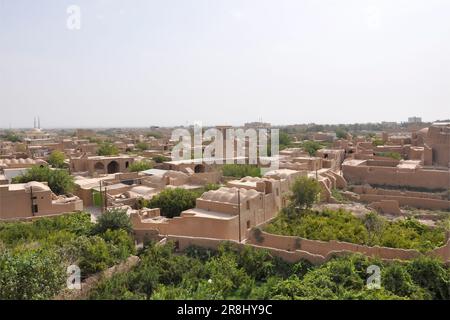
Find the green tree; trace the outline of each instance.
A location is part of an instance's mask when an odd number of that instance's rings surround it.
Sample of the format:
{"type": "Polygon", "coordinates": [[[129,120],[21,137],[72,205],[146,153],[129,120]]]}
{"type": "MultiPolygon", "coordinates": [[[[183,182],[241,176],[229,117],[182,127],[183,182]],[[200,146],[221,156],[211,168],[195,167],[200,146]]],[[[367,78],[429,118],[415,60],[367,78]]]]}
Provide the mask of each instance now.
{"type": "Polygon", "coordinates": [[[59,195],[66,194],[73,192],[75,186],[73,177],[65,170],[61,169],[57,169],[53,170],[48,167],[33,166],[24,173],[12,179],[12,183],[26,183],[32,181],[47,182],[49,187],[54,193],[59,195]]]}
{"type": "Polygon", "coordinates": [[[114,208],[109,210],[100,216],[97,221],[97,224],[94,226],[93,231],[94,234],[98,234],[106,232],[108,230],[123,230],[130,233],[132,230],[132,226],[130,218],[127,213],[126,209],[118,209],[114,208]]]}
{"type": "Polygon", "coordinates": [[[42,249],[35,251],[30,250],[17,252],[3,251],[0,248],[0,300],[19,300],[49,299],[61,290],[66,276],[65,269],[61,263],[60,258],[56,252],[42,249]]]}
{"type": "Polygon", "coordinates": [[[311,178],[305,177],[300,177],[296,179],[291,188],[291,192],[292,192],[290,197],[291,203],[294,207],[298,207],[302,209],[307,209],[312,207],[312,206],[317,200],[321,191],[321,187],[317,180],[311,178]]]}
{"type": "Polygon", "coordinates": [[[147,143],[143,142],[140,142],[136,144],[136,148],[142,151],[148,150],[149,149],[149,145],[147,143]]]}
{"type": "Polygon", "coordinates": [[[240,179],[241,178],[248,176],[256,177],[260,177],[261,175],[261,170],[256,165],[236,164],[225,164],[222,168],[222,172],[224,176],[233,177],[240,179]]]}
{"type": "Polygon", "coordinates": [[[172,189],[165,189],[160,193],[152,198],[148,203],[149,208],[160,208],[162,215],[171,218],[175,217],[180,215],[182,211],[195,207],[197,195],[196,193],[185,189],[179,188],[172,189]]]}
{"type": "Polygon", "coordinates": [[[18,142],[22,142],[22,138],[18,135],[15,133],[11,131],[7,131],[2,137],[4,140],[9,141],[14,143],[18,142]]]}
{"type": "Polygon", "coordinates": [[[138,172],[147,170],[152,168],[153,167],[151,163],[148,161],[142,160],[144,161],[136,161],[131,164],[128,169],[131,172],[138,172]]]}
{"type": "Polygon", "coordinates": [[[346,139],[347,137],[347,133],[348,135],[347,131],[342,128],[338,128],[335,130],[336,136],[339,139],[346,139]]]}
{"type": "Polygon", "coordinates": [[[302,147],[311,155],[309,156],[314,156],[316,153],[316,151],[322,148],[322,145],[319,143],[315,141],[312,141],[308,140],[303,142],[302,147]]]}
{"type": "Polygon", "coordinates": [[[55,150],[50,155],[48,159],[48,163],[55,168],[64,168],[65,166],[65,161],[64,163],[65,157],[65,156],[63,152],[55,150]]]}
{"type": "Polygon", "coordinates": [[[290,146],[292,142],[292,138],[285,132],[280,132],[279,137],[279,150],[282,150],[290,146]]]}
{"type": "Polygon", "coordinates": [[[156,163],[162,163],[168,161],[170,161],[170,158],[166,157],[162,155],[157,155],[152,158],[152,160],[156,163]]]}
{"type": "Polygon", "coordinates": [[[119,154],[119,151],[117,147],[113,144],[109,142],[104,142],[102,143],[101,143],[97,152],[97,155],[102,156],[110,156],[119,154]]]}

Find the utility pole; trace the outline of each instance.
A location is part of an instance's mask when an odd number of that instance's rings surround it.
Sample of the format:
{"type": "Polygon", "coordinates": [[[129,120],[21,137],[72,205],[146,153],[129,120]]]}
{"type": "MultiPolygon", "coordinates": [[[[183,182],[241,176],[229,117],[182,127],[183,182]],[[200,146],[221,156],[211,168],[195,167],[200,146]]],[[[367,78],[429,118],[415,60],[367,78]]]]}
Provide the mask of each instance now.
{"type": "Polygon", "coordinates": [[[239,222],[238,220],[239,228],[239,242],[241,242],[241,214],[240,197],[240,191],[239,187],[237,191],[238,195],[238,216],[239,222]]]}
{"type": "Polygon", "coordinates": [[[30,186],[30,193],[31,207],[31,211],[33,217],[35,214],[34,207],[34,203],[33,188],[34,187],[30,186]]]}
{"type": "Polygon", "coordinates": [[[102,197],[103,199],[102,186],[102,180],[100,180],[99,183],[100,187],[99,185],[100,189],[99,192],[100,198],[101,210],[102,214],[104,213],[103,210],[103,202],[102,197]]]}

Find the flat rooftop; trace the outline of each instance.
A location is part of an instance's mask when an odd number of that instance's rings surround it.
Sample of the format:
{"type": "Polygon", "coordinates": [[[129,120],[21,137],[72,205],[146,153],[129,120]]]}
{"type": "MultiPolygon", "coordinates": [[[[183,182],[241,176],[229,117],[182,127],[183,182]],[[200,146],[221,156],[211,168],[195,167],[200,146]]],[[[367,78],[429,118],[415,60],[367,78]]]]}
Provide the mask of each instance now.
{"type": "Polygon", "coordinates": [[[192,208],[182,212],[182,216],[193,216],[197,217],[214,219],[223,220],[230,220],[236,217],[236,215],[229,214],[225,213],[212,211],[208,211],[203,209],[196,208],[192,208]]]}

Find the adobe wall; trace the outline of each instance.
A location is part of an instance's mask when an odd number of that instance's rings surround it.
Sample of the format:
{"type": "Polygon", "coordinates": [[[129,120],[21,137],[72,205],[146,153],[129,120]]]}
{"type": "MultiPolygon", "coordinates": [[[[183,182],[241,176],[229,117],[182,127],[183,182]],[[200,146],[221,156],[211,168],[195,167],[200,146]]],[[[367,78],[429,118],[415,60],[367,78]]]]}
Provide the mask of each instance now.
{"type": "MultiPolygon", "coordinates": [[[[274,248],[262,247],[257,245],[240,243],[236,241],[226,241],[232,243],[236,248],[241,249],[245,246],[249,246],[256,249],[260,249],[267,250],[272,255],[290,263],[294,263],[300,260],[304,259],[314,264],[320,264],[325,262],[325,258],[321,256],[302,251],[298,251],[290,252],[285,250],[274,248]]],[[[166,236],[167,240],[175,242],[178,247],[178,250],[182,251],[191,246],[197,246],[208,249],[215,250],[226,240],[215,239],[194,237],[166,236]]]]}
{"type": "Polygon", "coordinates": [[[355,184],[370,184],[396,186],[405,186],[429,189],[448,189],[450,186],[450,171],[419,169],[412,170],[406,169],[401,169],[394,167],[357,166],[343,165],[343,177],[349,182],[355,184]]]}
{"type": "Polygon", "coordinates": [[[422,209],[441,210],[450,210],[450,201],[444,200],[413,197],[397,196],[384,195],[370,194],[360,194],[360,200],[367,203],[376,202],[384,200],[394,200],[398,202],[400,206],[408,206],[422,209]]]}
{"type": "MultiPolygon", "coordinates": [[[[336,240],[327,241],[311,240],[297,237],[277,235],[271,234],[261,230],[259,236],[255,236],[255,231],[251,232],[248,242],[249,243],[265,247],[270,247],[288,251],[296,251],[301,250],[315,255],[319,255],[326,258],[338,252],[345,252],[360,253],[368,256],[377,257],[384,260],[391,260],[395,259],[404,260],[410,260],[422,255],[416,250],[408,249],[392,248],[375,246],[373,247],[345,242],[336,241],[336,240]]],[[[437,248],[426,254],[431,256],[440,257],[443,261],[450,262],[450,237],[447,242],[443,247],[437,248]]]]}
{"type": "Polygon", "coordinates": [[[151,230],[155,230],[162,235],[170,235],[194,237],[201,237],[219,239],[226,239],[239,240],[239,235],[238,220],[237,216],[227,220],[213,219],[201,217],[189,216],[184,216],[180,217],[176,217],[163,222],[135,222],[133,219],[133,228],[136,238],[141,239],[151,230]]]}

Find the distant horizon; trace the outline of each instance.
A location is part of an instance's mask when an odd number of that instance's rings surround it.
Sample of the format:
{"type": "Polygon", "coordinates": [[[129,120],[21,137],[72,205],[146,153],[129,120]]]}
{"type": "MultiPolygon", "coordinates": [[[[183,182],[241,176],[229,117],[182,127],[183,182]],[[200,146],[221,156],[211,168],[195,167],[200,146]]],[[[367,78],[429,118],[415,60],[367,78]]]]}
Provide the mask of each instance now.
{"type": "MultiPolygon", "coordinates": [[[[318,123],[316,122],[300,123],[274,124],[269,121],[250,121],[238,124],[223,123],[211,124],[201,124],[205,127],[213,127],[223,125],[229,125],[233,127],[243,127],[245,123],[258,122],[270,123],[271,126],[272,127],[280,127],[302,125],[324,125],[337,126],[342,125],[342,126],[359,124],[363,125],[368,124],[373,124],[392,123],[401,124],[408,123],[407,118],[406,121],[390,121],[386,120],[374,122],[363,122],[341,123],[318,123]]],[[[145,126],[76,126],[54,127],[46,127],[41,125],[41,130],[65,130],[88,129],[97,129],[101,130],[106,129],[151,129],[152,127],[163,128],[186,127],[194,125],[194,123],[186,125],[181,124],[175,125],[162,125],[152,124],[145,126]]],[[[33,125],[28,127],[0,127],[0,130],[23,130],[34,129],[33,125]]],[[[423,121],[417,124],[425,124],[439,122],[443,122],[450,121],[450,118],[446,119],[438,119],[430,121],[421,120],[423,121]]]]}

